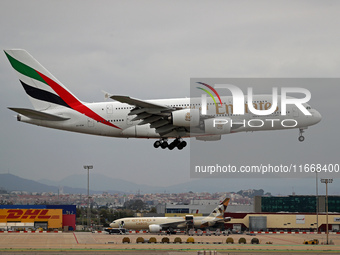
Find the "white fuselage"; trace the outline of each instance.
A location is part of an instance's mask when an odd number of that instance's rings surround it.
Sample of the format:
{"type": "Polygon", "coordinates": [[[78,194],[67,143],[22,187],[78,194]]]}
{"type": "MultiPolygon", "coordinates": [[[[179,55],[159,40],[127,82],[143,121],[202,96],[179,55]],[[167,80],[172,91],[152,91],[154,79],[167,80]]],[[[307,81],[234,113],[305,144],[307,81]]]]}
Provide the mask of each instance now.
{"type": "MultiPolygon", "coordinates": [[[[170,226],[174,229],[183,229],[187,227],[187,225],[185,222],[177,223],[180,221],[184,221],[185,217],[132,217],[130,218],[124,218],[113,221],[110,225],[110,227],[115,228],[124,228],[134,230],[149,230],[150,225],[159,225],[159,226],[163,225],[170,226]]],[[[201,216],[194,216],[193,218],[194,228],[201,228],[209,226],[213,226],[216,222],[214,217],[207,216],[205,217],[201,216]]]]}
{"type": "MultiPolygon", "coordinates": [[[[131,137],[142,138],[160,138],[160,136],[155,130],[155,128],[150,128],[150,124],[138,125],[142,120],[131,121],[135,117],[127,114],[135,107],[125,103],[115,102],[102,102],[98,103],[84,103],[84,105],[103,118],[106,121],[97,121],[81,113],[70,108],[60,106],[56,108],[43,110],[43,112],[70,119],[63,121],[55,121],[31,119],[22,115],[17,117],[21,121],[36,125],[52,128],[82,133],[105,136],[129,138],[131,137]]],[[[229,118],[236,122],[241,123],[238,128],[234,129],[231,133],[238,132],[252,131],[275,130],[297,128],[304,128],[316,124],[321,120],[321,116],[319,112],[308,105],[304,104],[311,114],[310,116],[304,115],[295,105],[287,105],[286,115],[282,115],[279,99],[278,107],[273,114],[266,116],[258,116],[248,111],[246,102],[245,107],[245,115],[235,115],[232,111],[232,97],[222,97],[223,105],[216,105],[211,101],[207,100],[207,114],[213,118],[229,118]],[[291,121],[284,121],[288,119],[295,120],[296,125],[293,127],[291,121]]],[[[201,103],[200,98],[178,98],[174,99],[169,99],[147,100],[147,102],[180,108],[201,109],[201,103]]],[[[253,105],[259,110],[267,109],[271,101],[271,95],[258,95],[253,97],[253,105]]],[[[193,127],[183,137],[189,137],[204,136],[211,135],[198,127],[193,127]]],[[[165,137],[176,137],[176,135],[169,133],[165,137]]]]}

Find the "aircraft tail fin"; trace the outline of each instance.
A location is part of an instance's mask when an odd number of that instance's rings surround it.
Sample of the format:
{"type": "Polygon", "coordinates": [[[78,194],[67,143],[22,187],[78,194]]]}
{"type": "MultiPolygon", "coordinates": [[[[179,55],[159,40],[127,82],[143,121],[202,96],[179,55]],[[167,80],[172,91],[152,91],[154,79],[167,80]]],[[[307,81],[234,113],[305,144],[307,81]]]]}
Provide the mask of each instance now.
{"type": "Polygon", "coordinates": [[[23,87],[30,99],[35,109],[39,111],[50,109],[62,106],[66,107],[73,108],[81,104],[79,100],[59,81],[45,68],[25,50],[19,49],[13,49],[9,50],[3,50],[12,66],[15,70],[23,87]]]}
{"type": "Polygon", "coordinates": [[[209,216],[212,217],[223,219],[224,219],[224,214],[230,200],[230,198],[225,198],[210,214],[209,216]]]}

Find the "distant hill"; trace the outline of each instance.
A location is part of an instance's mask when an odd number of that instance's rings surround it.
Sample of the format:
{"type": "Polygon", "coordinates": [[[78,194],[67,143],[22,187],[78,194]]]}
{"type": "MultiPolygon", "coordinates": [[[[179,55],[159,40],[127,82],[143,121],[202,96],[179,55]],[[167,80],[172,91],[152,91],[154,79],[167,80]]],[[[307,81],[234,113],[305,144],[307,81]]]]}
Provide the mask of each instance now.
{"type": "Polygon", "coordinates": [[[42,184],[38,182],[26,179],[10,174],[0,174],[0,186],[7,190],[8,191],[18,191],[39,192],[57,192],[58,190],[56,187],[43,184],[42,184]]]}
{"type": "MultiPolygon", "coordinates": [[[[110,193],[114,193],[118,191],[126,193],[137,193],[139,190],[142,194],[149,193],[161,193],[165,192],[170,193],[183,193],[191,191],[196,192],[207,192],[211,193],[218,192],[229,192],[242,188],[252,189],[255,187],[249,187],[245,184],[242,185],[243,181],[242,179],[229,179],[225,178],[217,179],[192,179],[188,182],[178,184],[169,186],[157,186],[144,185],[135,183],[120,179],[111,178],[105,175],[94,173],[90,173],[90,188],[97,191],[106,191],[110,193]]],[[[54,181],[43,179],[38,182],[48,185],[78,188],[87,187],[87,173],[81,174],[71,175],[59,181],[54,181]]],[[[158,184],[162,185],[162,183],[158,184]]]]}
{"type": "MultiPolygon", "coordinates": [[[[90,194],[103,192],[116,193],[135,193],[139,191],[143,194],[148,193],[179,193],[192,191],[193,192],[207,192],[211,193],[218,192],[230,192],[242,189],[241,192],[254,189],[257,195],[263,194],[262,187],[266,187],[266,190],[274,190],[273,195],[282,194],[280,195],[289,194],[294,186],[296,194],[314,194],[315,190],[314,183],[316,182],[311,178],[305,179],[303,183],[298,179],[289,179],[289,185],[285,182],[278,183],[276,182],[270,183],[267,178],[260,179],[256,179],[251,186],[244,179],[228,178],[212,179],[208,178],[200,179],[192,179],[187,182],[175,185],[167,186],[155,186],[141,185],[131,182],[119,179],[115,179],[104,175],[91,173],[90,178],[90,194]]],[[[57,193],[59,186],[62,186],[64,193],[75,194],[87,194],[87,174],[71,175],[59,181],[55,181],[43,179],[36,181],[26,179],[10,174],[0,174],[0,186],[8,191],[49,192],[57,193]]],[[[332,194],[338,194],[338,191],[332,191],[332,194]]],[[[246,196],[251,194],[242,194],[246,196]]]]}
{"type": "MultiPolygon", "coordinates": [[[[203,179],[195,179],[185,183],[169,186],[163,186],[159,187],[144,185],[139,185],[135,183],[119,179],[115,179],[101,174],[90,174],[90,194],[103,192],[116,193],[135,193],[139,191],[143,194],[148,193],[161,193],[166,192],[177,193],[193,191],[194,192],[203,192],[230,191],[235,186],[227,185],[228,186],[223,185],[224,180],[217,180],[221,184],[215,185],[211,185],[203,179]]],[[[43,179],[36,181],[26,179],[10,174],[0,174],[0,186],[9,191],[45,192],[52,192],[57,193],[60,185],[61,187],[62,185],[64,193],[75,194],[87,194],[87,174],[71,175],[59,181],[43,179]]]]}
{"type": "MultiPolygon", "coordinates": [[[[8,191],[17,191],[38,192],[52,192],[57,193],[59,188],[59,185],[49,185],[43,184],[39,182],[22,178],[11,174],[0,174],[0,187],[1,187],[8,191]]],[[[81,193],[86,194],[87,190],[86,188],[76,188],[64,186],[63,189],[65,193],[74,194],[79,194],[81,193]]]]}
{"type": "Polygon", "coordinates": [[[261,196],[265,195],[267,196],[271,196],[271,193],[268,192],[265,194],[263,189],[255,190],[257,189],[254,189],[250,190],[241,190],[237,192],[237,194],[242,195],[242,196],[252,198],[256,196],[261,196]]]}
{"type": "MultiPolygon", "coordinates": [[[[107,176],[100,174],[90,173],[90,189],[100,191],[104,191],[112,193],[122,192],[131,193],[135,193],[139,190],[143,191],[143,193],[159,191],[165,189],[158,187],[154,187],[146,185],[138,185],[135,183],[119,179],[111,178],[107,176]]],[[[78,188],[87,188],[87,174],[74,174],[76,175],[71,175],[59,181],[54,181],[43,179],[38,182],[48,185],[69,187],[78,188]]]]}

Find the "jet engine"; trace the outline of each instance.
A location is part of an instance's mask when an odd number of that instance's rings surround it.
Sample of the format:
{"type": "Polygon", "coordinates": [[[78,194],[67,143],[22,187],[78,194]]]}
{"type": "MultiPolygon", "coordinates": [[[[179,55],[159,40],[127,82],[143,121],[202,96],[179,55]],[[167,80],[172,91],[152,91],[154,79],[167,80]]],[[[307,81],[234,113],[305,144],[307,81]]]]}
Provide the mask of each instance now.
{"type": "Polygon", "coordinates": [[[205,133],[208,134],[216,135],[225,134],[229,134],[231,131],[231,127],[232,123],[230,118],[224,118],[220,117],[222,118],[213,118],[204,120],[204,125],[205,133]]]}
{"type": "Polygon", "coordinates": [[[198,109],[181,109],[183,110],[179,110],[172,112],[172,124],[175,126],[180,126],[184,127],[197,126],[199,125],[200,118],[200,114],[198,109]]]}
{"type": "Polygon", "coordinates": [[[152,233],[157,233],[161,231],[162,229],[163,228],[159,225],[153,224],[151,225],[149,225],[149,232],[152,233]]]}

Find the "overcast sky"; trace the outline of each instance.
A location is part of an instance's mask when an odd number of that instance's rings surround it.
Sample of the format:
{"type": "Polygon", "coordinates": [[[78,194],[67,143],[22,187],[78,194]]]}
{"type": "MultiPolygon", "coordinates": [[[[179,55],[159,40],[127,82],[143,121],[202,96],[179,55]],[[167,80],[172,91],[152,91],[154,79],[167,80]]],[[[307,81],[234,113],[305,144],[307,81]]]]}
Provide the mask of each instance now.
{"type": "MultiPolygon", "coordinates": [[[[127,95],[142,99],[184,97],[190,94],[190,78],[205,77],[313,77],[324,78],[339,77],[340,67],[340,15],[340,3],[335,1],[28,1],[2,0],[0,20],[1,49],[22,48],[27,50],[71,91],[80,99],[87,102],[105,101],[102,90],[115,94],[127,95]]],[[[94,172],[112,177],[155,186],[166,186],[189,181],[190,145],[182,151],[153,149],[153,140],[111,138],[72,133],[39,127],[17,122],[12,112],[7,107],[32,107],[6,57],[3,53],[0,57],[0,83],[2,87],[0,105],[1,124],[0,143],[0,173],[11,173],[21,177],[36,180],[45,178],[59,180],[69,175],[83,173],[83,164],[94,164],[94,172]]],[[[289,131],[246,133],[225,136],[221,141],[204,146],[219,146],[225,149],[230,160],[240,162],[250,156],[255,151],[253,157],[265,160],[275,158],[276,163],[282,157],[283,163],[291,163],[291,158],[303,158],[306,164],[318,160],[328,163],[339,163],[339,86],[325,86],[320,83],[320,87],[313,87],[311,104],[321,112],[323,121],[307,130],[305,143],[298,143],[298,130],[289,131]]],[[[246,179],[240,184],[241,188],[260,188],[254,180],[246,179]]],[[[314,182],[302,179],[295,182],[304,187],[314,182]]],[[[334,194],[340,194],[340,185],[333,185],[330,192],[334,194]]],[[[270,192],[275,193],[273,182],[282,185],[282,180],[271,180],[270,192]]],[[[229,191],[228,184],[234,181],[225,179],[225,191],[229,191]]],[[[214,186],[214,180],[207,180],[214,186]]],[[[295,187],[300,193],[304,190],[295,187]]]]}

